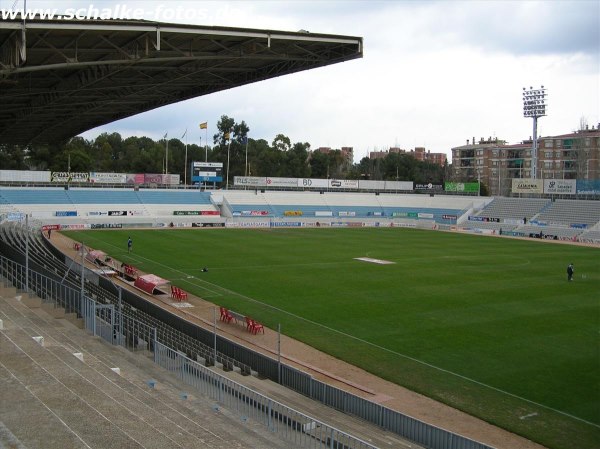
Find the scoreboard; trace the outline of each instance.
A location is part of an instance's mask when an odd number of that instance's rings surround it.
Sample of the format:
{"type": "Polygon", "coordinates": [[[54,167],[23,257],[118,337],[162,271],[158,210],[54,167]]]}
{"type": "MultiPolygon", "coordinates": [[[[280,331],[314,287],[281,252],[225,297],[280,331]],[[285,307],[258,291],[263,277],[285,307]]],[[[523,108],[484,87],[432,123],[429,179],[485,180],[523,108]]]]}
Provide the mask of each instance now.
{"type": "Polygon", "coordinates": [[[192,162],[191,166],[192,174],[192,183],[211,182],[223,182],[222,172],[223,168],[223,163],[219,162],[192,162]]]}

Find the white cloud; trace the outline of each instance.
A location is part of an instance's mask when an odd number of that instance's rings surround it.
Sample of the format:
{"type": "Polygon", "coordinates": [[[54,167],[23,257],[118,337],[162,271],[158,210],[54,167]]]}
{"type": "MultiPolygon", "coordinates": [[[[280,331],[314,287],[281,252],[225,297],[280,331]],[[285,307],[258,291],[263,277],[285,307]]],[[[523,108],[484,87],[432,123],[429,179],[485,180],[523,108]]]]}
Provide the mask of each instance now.
{"type": "MultiPolygon", "coordinates": [[[[531,136],[532,122],[522,117],[521,88],[543,84],[548,88],[549,114],[538,122],[542,135],[567,133],[577,128],[582,115],[594,126],[600,121],[600,2],[592,1],[324,1],[247,1],[217,2],[97,1],[97,7],[113,7],[119,3],[151,9],[160,4],[179,6],[204,13],[204,18],[191,22],[200,24],[327,33],[364,37],[364,59],[357,60],[278,78],[190,100],[107,125],[84,134],[89,137],[104,131],[116,131],[128,135],[135,131],[158,139],[168,130],[170,135],[181,135],[186,128],[193,129],[201,121],[209,121],[209,139],[215,131],[214,124],[224,114],[247,122],[251,129],[250,136],[271,141],[278,132],[288,135],[292,141],[308,141],[313,146],[354,146],[356,159],[364,156],[367,150],[398,145],[407,149],[422,146],[433,152],[446,152],[473,137],[496,137],[515,143],[531,136]]],[[[81,1],[38,2],[29,0],[28,5],[44,4],[62,8],[89,4],[81,1]]],[[[199,129],[189,135],[200,137],[199,129]]]]}

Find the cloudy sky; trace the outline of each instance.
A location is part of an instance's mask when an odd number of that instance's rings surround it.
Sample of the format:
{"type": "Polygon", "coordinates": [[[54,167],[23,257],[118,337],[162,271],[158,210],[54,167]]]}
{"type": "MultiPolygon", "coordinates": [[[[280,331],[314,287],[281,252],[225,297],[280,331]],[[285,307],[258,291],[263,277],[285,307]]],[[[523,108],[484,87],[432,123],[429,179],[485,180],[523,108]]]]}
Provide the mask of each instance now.
{"type": "MultiPolygon", "coordinates": [[[[27,7],[115,7],[120,4],[145,9],[148,19],[194,24],[339,34],[364,37],[364,58],[254,84],[164,107],[89,131],[83,135],[89,139],[102,132],[118,132],[125,136],[145,135],[158,139],[166,132],[175,137],[190,129],[190,138],[200,141],[198,122],[208,121],[211,136],[220,116],[224,114],[249,124],[251,137],[271,141],[278,132],[289,136],[292,142],[307,141],[313,148],[353,146],[356,162],[370,151],[397,146],[406,149],[422,146],[433,152],[446,152],[473,137],[497,137],[514,144],[532,136],[532,120],[522,116],[522,87],[545,85],[548,90],[548,115],[539,120],[539,134],[545,136],[567,133],[579,128],[582,117],[591,126],[597,126],[600,118],[600,0],[540,1],[443,1],[330,1],[326,0],[214,1],[27,1],[27,7]],[[151,17],[160,5],[168,8],[181,7],[186,18],[151,17]]],[[[22,7],[24,0],[0,0],[0,7],[22,7]]]]}

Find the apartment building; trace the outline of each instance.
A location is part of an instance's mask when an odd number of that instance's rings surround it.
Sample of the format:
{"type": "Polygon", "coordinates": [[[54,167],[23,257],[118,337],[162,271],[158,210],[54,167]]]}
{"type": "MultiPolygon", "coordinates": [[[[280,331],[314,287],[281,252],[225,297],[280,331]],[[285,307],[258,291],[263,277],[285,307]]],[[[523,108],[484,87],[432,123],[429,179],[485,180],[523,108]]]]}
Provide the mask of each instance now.
{"type": "Polygon", "coordinates": [[[448,156],[444,153],[432,153],[423,147],[417,147],[413,150],[408,151],[397,147],[392,147],[386,151],[373,151],[369,153],[369,159],[384,159],[389,154],[398,153],[411,155],[417,160],[439,165],[443,167],[446,162],[448,156]]]}
{"type": "MultiPolygon", "coordinates": [[[[472,141],[467,140],[466,145],[452,148],[452,174],[455,181],[480,181],[487,186],[491,195],[509,195],[513,178],[532,178],[532,155],[533,141],[529,139],[518,144],[508,145],[502,140],[489,138],[476,141],[474,137],[472,141]]],[[[593,127],[567,134],[538,138],[537,177],[541,179],[585,179],[592,180],[600,178],[599,162],[600,146],[600,130],[593,127]]]]}

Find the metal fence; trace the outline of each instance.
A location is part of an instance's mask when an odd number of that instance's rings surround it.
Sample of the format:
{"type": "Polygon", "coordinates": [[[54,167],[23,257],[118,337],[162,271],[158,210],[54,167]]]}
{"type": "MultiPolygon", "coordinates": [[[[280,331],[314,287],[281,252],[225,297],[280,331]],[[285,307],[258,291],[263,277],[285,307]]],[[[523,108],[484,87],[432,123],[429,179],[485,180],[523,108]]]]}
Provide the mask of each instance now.
{"type": "Polygon", "coordinates": [[[219,374],[190,359],[180,352],[176,351],[160,343],[156,343],[154,354],[155,362],[178,377],[184,382],[200,391],[205,395],[221,403],[229,410],[236,412],[244,419],[249,418],[264,425],[270,430],[285,440],[290,442],[299,447],[310,448],[376,449],[376,447],[347,433],[328,425],[323,422],[284,405],[219,374]]]}

